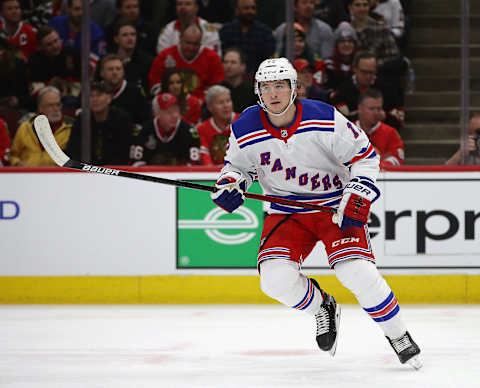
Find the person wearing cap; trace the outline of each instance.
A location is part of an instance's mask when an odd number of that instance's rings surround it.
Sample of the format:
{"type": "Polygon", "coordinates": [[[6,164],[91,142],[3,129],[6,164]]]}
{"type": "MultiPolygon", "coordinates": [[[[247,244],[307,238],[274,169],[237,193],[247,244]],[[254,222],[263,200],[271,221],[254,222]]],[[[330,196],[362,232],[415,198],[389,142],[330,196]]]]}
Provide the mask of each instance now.
{"type": "Polygon", "coordinates": [[[67,147],[67,154],[72,158],[87,163],[102,165],[125,165],[129,164],[129,156],[130,146],[134,132],[134,126],[130,114],[115,106],[111,106],[112,96],[103,82],[93,82],[90,87],[90,102],[91,118],[90,122],[91,134],[91,154],[89,160],[82,159],[81,150],[82,141],[81,137],[82,129],[82,116],[80,113],[76,118],[67,147]]]}
{"type": "MultiPolygon", "coordinates": [[[[305,32],[308,45],[314,54],[323,59],[330,57],[332,53],[334,41],[332,28],[328,24],[313,16],[315,4],[315,0],[295,0],[294,5],[295,17],[295,21],[301,25],[305,32]]],[[[286,23],[283,23],[274,30],[274,35],[276,39],[276,52],[281,53],[284,45],[283,40],[286,28],[286,23]]]]}
{"type": "Polygon", "coordinates": [[[130,156],[134,165],[166,165],[171,166],[200,164],[200,141],[198,132],[196,128],[181,119],[181,115],[179,103],[176,97],[169,93],[160,93],[153,99],[153,119],[145,123],[140,133],[135,137],[134,142],[131,148],[130,156]]]}
{"type": "Polygon", "coordinates": [[[335,44],[332,56],[325,60],[326,70],[326,87],[332,89],[336,88],[353,74],[352,67],[353,59],[355,55],[357,47],[357,36],[355,31],[351,25],[347,22],[341,22],[334,33],[335,44]]]}
{"type": "Polygon", "coordinates": [[[298,80],[298,87],[303,93],[300,97],[309,99],[320,100],[328,103],[329,90],[321,87],[315,84],[314,79],[314,73],[316,73],[316,69],[305,59],[301,58],[296,58],[293,64],[294,67],[297,72],[298,80]]]}

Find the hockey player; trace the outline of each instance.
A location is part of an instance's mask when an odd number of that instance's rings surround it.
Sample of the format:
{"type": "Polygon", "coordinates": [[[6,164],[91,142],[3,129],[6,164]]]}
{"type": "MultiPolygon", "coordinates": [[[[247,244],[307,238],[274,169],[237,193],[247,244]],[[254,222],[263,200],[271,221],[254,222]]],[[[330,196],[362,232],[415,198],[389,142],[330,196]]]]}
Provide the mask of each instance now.
{"type": "Polygon", "coordinates": [[[420,350],[409,334],[399,312],[399,307],[393,292],[377,270],[369,238],[367,223],[370,206],[381,194],[375,184],[379,168],[379,159],[364,132],[348,120],[331,106],[318,101],[296,99],[297,73],[286,57],[263,61],[255,74],[255,92],[259,99],[259,105],[247,108],[233,124],[224,166],[215,187],[219,190],[212,194],[213,202],[231,213],[244,203],[243,193],[257,177],[265,193],[274,196],[315,203],[336,208],[336,215],[272,203],[264,223],[258,256],[261,287],[264,293],[286,305],[313,315],[316,322],[316,340],[320,348],[334,356],[336,349],[340,315],[340,308],[334,297],[321,288],[316,281],[303,275],[300,271],[302,263],[319,240],[324,243],[330,265],[340,282],[352,292],[366,312],[378,323],[402,363],[407,362],[417,369],[421,367],[420,350]]]}

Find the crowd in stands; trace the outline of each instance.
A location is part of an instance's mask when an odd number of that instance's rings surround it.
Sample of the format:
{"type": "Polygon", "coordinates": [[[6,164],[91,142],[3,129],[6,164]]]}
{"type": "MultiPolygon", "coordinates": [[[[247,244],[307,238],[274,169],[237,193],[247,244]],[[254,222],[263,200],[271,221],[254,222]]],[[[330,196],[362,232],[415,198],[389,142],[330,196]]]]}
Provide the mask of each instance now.
{"type": "MultiPolygon", "coordinates": [[[[285,3],[277,0],[90,0],[91,20],[90,27],[90,125],[92,134],[91,159],[85,162],[107,165],[203,165],[222,164],[231,124],[243,110],[257,101],[253,91],[253,81],[256,68],[266,58],[286,55],[285,3]]],[[[408,35],[408,0],[294,0],[294,66],[298,72],[299,98],[311,98],[330,103],[365,130],[381,157],[382,166],[403,164],[404,148],[399,135],[404,122],[403,103],[403,82],[408,62],[403,57],[408,35]]],[[[81,57],[82,0],[0,0],[0,166],[41,166],[54,164],[40,144],[33,130],[33,119],[38,114],[46,114],[58,143],[72,158],[81,159],[81,57]]]]}

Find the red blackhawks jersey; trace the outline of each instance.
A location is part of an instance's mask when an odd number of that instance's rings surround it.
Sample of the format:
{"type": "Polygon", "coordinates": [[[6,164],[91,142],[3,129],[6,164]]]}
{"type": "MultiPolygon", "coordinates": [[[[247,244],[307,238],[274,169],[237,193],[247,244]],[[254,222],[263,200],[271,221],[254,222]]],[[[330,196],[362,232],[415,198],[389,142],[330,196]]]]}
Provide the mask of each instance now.
{"type": "MultiPolygon", "coordinates": [[[[231,129],[230,124],[225,128],[219,128],[212,117],[199,124],[197,127],[200,138],[200,145],[201,143],[200,151],[202,164],[206,165],[219,164],[223,164],[226,150],[226,144],[227,144],[231,129]]],[[[232,113],[232,123],[241,115],[237,113],[232,113]]]]}
{"type": "MultiPolygon", "coordinates": [[[[369,132],[365,131],[370,141],[373,145],[380,156],[380,167],[403,164],[405,156],[404,149],[404,145],[396,129],[382,122],[378,122],[369,132]]],[[[360,121],[356,121],[356,125],[361,127],[360,121]]]]}
{"type": "Polygon", "coordinates": [[[37,45],[37,41],[36,34],[31,26],[25,23],[20,22],[16,31],[12,36],[8,36],[3,24],[0,24],[1,35],[5,36],[8,40],[8,44],[9,43],[17,47],[20,51],[24,59],[27,61],[32,54],[36,51],[37,45]]]}
{"type": "Polygon", "coordinates": [[[161,80],[163,72],[168,68],[175,68],[181,71],[183,76],[186,92],[204,101],[205,97],[205,90],[209,87],[222,81],[225,77],[223,67],[220,58],[216,52],[206,47],[201,47],[196,57],[189,61],[184,58],[179,50],[179,46],[175,45],[168,48],[160,52],[155,59],[151,67],[149,75],[150,90],[152,94],[156,94],[161,88],[161,80]]]}
{"type": "Polygon", "coordinates": [[[0,119],[0,166],[2,166],[8,163],[8,159],[10,150],[11,142],[6,122],[4,120],[0,119]]]}

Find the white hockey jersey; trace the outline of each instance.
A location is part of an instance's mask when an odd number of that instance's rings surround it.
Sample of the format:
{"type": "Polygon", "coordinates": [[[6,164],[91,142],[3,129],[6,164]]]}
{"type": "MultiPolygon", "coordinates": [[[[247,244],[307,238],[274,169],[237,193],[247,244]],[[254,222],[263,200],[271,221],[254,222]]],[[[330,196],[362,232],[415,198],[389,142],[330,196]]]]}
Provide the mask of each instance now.
{"type": "MultiPolygon", "coordinates": [[[[202,30],[202,37],[201,44],[217,52],[217,54],[222,58],[221,43],[218,30],[215,26],[204,19],[197,17],[196,23],[199,25],[202,30]]],[[[179,20],[177,19],[166,25],[159,35],[157,43],[157,54],[163,50],[179,43],[179,39],[181,26],[179,20]]]]}
{"type": "MultiPolygon", "coordinates": [[[[362,176],[375,181],[379,170],[379,158],[365,133],[354,124],[350,122],[333,107],[320,101],[308,100],[298,100],[295,121],[287,128],[275,128],[259,105],[248,107],[233,124],[224,166],[221,175],[233,171],[241,173],[247,181],[247,187],[257,178],[263,189],[264,194],[326,206],[337,207],[341,199],[344,187],[353,177],[362,176]]],[[[269,213],[299,213],[314,212],[314,210],[293,207],[271,203],[269,213]]]]}

